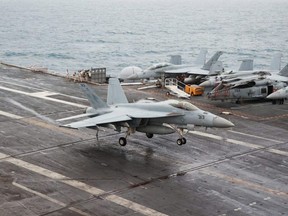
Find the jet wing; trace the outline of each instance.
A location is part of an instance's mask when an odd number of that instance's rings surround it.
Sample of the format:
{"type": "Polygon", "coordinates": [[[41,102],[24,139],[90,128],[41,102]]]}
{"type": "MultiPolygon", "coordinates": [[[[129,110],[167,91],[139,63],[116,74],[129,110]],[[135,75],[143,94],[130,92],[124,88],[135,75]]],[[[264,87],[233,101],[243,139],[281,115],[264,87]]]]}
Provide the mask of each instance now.
{"type": "Polygon", "coordinates": [[[129,116],[121,114],[120,115],[117,113],[115,112],[111,112],[113,113],[109,113],[98,116],[83,120],[75,122],[73,122],[69,124],[63,125],[63,127],[77,128],[92,127],[98,125],[118,122],[131,120],[131,118],[129,116]]]}
{"type": "Polygon", "coordinates": [[[209,71],[198,68],[188,67],[187,68],[175,69],[169,70],[165,70],[165,73],[178,74],[182,74],[186,73],[188,74],[203,75],[208,75],[209,73],[209,71]]]}
{"type": "Polygon", "coordinates": [[[143,118],[158,118],[175,116],[179,116],[183,115],[182,113],[172,112],[151,111],[147,111],[139,109],[131,108],[132,109],[126,108],[125,107],[125,111],[121,110],[108,113],[100,115],[87,119],[74,122],[64,125],[62,126],[65,127],[76,128],[93,127],[97,125],[120,122],[132,120],[134,118],[138,119],[143,118]]]}
{"type": "Polygon", "coordinates": [[[182,74],[187,73],[191,70],[188,68],[183,68],[179,69],[175,69],[169,70],[165,70],[165,73],[172,74],[182,74]]]}
{"type": "Polygon", "coordinates": [[[209,70],[205,70],[200,68],[191,68],[189,72],[187,73],[193,75],[195,74],[196,75],[203,75],[204,76],[209,75],[209,70]]]}

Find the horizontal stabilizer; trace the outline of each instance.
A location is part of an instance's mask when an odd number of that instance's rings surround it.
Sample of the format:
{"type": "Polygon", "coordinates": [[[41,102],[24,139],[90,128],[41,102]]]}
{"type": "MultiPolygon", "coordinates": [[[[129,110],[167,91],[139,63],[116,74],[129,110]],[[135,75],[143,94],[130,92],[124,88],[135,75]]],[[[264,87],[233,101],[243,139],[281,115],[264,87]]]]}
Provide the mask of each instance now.
{"type": "Polygon", "coordinates": [[[98,96],[95,93],[90,87],[86,84],[81,83],[80,86],[80,87],[85,94],[92,107],[95,109],[103,108],[107,108],[108,107],[106,103],[98,96]]]}
{"type": "Polygon", "coordinates": [[[81,114],[77,115],[64,118],[58,119],[56,120],[57,122],[66,121],[68,120],[81,118],[85,117],[89,117],[94,115],[96,114],[90,113],[83,113],[85,114],[81,114]]]}

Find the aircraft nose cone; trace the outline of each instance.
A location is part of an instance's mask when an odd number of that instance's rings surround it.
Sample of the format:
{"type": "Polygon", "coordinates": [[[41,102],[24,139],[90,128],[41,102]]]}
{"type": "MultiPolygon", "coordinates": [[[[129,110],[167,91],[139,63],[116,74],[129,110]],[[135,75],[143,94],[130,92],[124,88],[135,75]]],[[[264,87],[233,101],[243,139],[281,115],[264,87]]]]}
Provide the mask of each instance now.
{"type": "Polygon", "coordinates": [[[211,84],[210,80],[207,80],[203,82],[198,85],[202,87],[207,87],[211,86],[211,84]]]}
{"type": "Polygon", "coordinates": [[[214,127],[223,128],[234,127],[235,125],[231,122],[221,117],[218,116],[214,118],[213,121],[213,125],[214,127]]]}
{"type": "Polygon", "coordinates": [[[281,95],[277,92],[275,92],[270,94],[265,98],[270,99],[278,99],[281,95]]]}

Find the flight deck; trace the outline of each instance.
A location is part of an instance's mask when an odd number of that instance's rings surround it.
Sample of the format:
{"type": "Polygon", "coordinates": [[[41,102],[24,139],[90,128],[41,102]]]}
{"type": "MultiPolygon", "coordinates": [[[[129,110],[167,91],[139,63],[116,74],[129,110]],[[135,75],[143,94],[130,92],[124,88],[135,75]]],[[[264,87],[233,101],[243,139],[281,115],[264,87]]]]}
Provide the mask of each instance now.
{"type": "MultiPolygon", "coordinates": [[[[277,216],[288,215],[288,102],[281,105],[273,105],[270,101],[238,104],[209,101],[204,97],[193,97],[188,100],[198,107],[230,120],[235,124],[235,128],[227,129],[196,128],[185,135],[187,143],[181,146],[177,146],[175,135],[156,135],[151,139],[140,133],[129,135],[127,144],[124,148],[117,143],[121,135],[110,128],[99,132],[99,141],[95,137],[96,131],[91,129],[82,129],[78,130],[59,127],[56,120],[83,113],[89,104],[81,91],[77,82],[56,76],[12,68],[1,68],[0,75],[0,216],[42,216],[46,215],[53,216],[59,215],[68,216],[158,215],[205,216],[277,216]]],[[[134,86],[124,86],[125,92],[130,102],[143,98],[152,97],[158,100],[163,100],[174,97],[165,95],[165,89],[152,89],[140,91],[134,86]]],[[[90,85],[102,99],[106,99],[107,85],[90,85]]]]}

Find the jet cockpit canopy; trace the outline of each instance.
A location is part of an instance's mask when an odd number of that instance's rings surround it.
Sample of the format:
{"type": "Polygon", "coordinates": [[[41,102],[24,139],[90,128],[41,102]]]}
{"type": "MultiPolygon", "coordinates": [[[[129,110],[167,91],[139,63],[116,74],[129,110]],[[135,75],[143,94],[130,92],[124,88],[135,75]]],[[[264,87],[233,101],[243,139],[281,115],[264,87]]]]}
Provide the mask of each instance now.
{"type": "Polygon", "coordinates": [[[174,107],[185,110],[190,111],[194,111],[199,109],[198,107],[186,101],[170,100],[168,100],[168,104],[174,107]]]}

